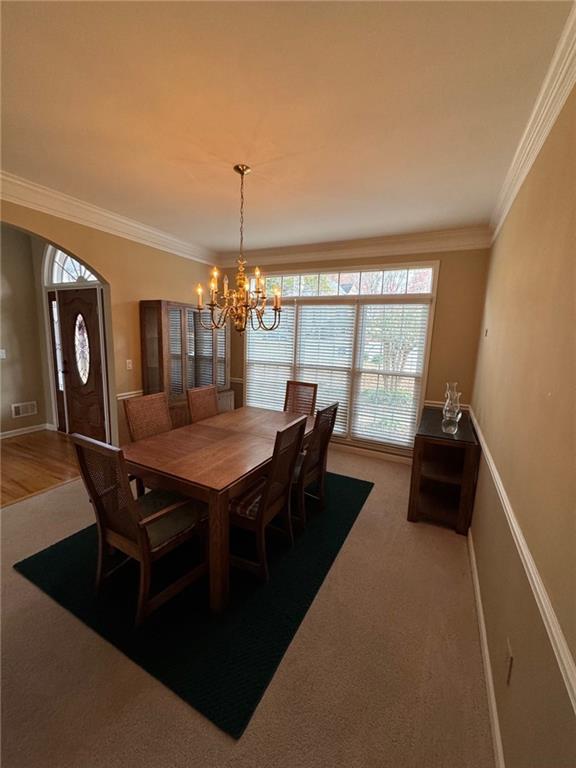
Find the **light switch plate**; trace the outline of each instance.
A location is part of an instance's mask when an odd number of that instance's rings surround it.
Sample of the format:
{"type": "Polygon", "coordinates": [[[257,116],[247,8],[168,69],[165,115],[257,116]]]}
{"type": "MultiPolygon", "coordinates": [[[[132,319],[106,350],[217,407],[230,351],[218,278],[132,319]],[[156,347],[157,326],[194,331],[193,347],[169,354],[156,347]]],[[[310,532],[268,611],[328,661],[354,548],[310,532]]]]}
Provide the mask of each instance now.
{"type": "Polygon", "coordinates": [[[6,359],[6,350],[4,349],[0,349],[0,359],[6,359]]]}

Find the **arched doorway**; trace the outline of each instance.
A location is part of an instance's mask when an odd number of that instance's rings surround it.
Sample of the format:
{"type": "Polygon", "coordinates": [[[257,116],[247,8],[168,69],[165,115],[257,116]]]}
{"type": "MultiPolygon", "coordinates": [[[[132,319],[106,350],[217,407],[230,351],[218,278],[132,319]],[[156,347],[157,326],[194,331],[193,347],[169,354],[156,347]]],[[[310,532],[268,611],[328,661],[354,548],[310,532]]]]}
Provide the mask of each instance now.
{"type": "Polygon", "coordinates": [[[113,434],[109,394],[109,374],[107,358],[105,307],[105,281],[93,270],[79,259],[54,245],[50,244],[45,246],[43,270],[47,329],[55,422],[59,431],[70,433],[76,432],[110,443],[113,434]]]}

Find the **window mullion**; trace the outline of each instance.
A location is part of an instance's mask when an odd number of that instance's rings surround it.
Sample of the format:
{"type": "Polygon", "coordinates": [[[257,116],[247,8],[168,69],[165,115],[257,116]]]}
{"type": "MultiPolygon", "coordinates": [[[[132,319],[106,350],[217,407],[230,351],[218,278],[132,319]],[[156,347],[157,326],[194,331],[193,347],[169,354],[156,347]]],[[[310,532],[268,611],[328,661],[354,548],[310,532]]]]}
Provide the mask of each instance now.
{"type": "Polygon", "coordinates": [[[298,372],[300,367],[298,363],[299,355],[299,335],[300,313],[300,305],[296,300],[294,303],[295,308],[294,325],[293,357],[292,364],[292,380],[298,380],[298,372]]]}
{"type": "Polygon", "coordinates": [[[356,405],[356,377],[358,346],[358,337],[360,330],[359,316],[361,311],[361,305],[359,301],[356,304],[354,320],[352,360],[349,390],[349,403],[346,438],[349,439],[352,432],[352,423],[353,415],[356,405]]]}

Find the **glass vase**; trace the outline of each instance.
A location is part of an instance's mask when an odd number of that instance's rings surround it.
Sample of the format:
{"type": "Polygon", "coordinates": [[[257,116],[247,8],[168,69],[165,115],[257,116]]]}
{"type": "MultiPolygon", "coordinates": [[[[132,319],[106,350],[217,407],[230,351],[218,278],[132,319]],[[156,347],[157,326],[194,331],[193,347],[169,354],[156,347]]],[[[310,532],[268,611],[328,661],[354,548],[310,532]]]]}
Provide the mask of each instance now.
{"type": "Polygon", "coordinates": [[[461,393],[457,391],[458,382],[449,382],[446,384],[445,403],[443,409],[442,431],[448,434],[455,434],[458,429],[458,423],[461,417],[461,412],[460,401],[461,393]]]}

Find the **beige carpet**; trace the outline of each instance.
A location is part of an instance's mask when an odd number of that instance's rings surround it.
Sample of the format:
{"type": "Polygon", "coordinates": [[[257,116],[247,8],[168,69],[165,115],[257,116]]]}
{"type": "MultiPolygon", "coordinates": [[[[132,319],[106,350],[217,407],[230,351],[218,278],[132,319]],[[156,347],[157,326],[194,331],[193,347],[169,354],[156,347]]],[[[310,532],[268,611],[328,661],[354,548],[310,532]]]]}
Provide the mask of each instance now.
{"type": "Polygon", "coordinates": [[[161,768],[353,768],[493,768],[493,761],[472,585],[465,538],[448,530],[405,522],[410,469],[405,465],[366,458],[333,450],[329,462],[330,470],[374,481],[376,485],[241,740],[235,742],[10,568],[12,564],[94,521],[81,484],[76,481],[2,510],[3,574],[3,768],[130,768],[134,766],[161,768]]]}

